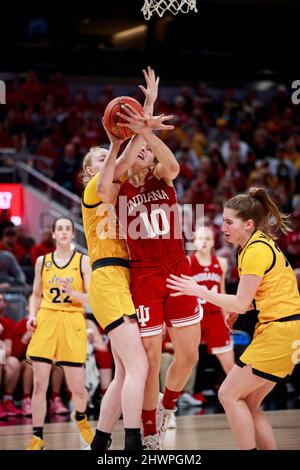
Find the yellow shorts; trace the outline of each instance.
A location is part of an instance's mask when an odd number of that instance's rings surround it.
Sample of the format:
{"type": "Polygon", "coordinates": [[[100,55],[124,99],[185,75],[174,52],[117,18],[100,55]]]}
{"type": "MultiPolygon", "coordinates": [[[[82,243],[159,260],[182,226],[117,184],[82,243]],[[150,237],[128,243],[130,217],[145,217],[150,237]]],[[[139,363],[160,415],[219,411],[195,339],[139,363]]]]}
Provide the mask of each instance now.
{"type": "Polygon", "coordinates": [[[106,266],[97,269],[92,272],[88,293],[89,305],[96,319],[103,329],[107,332],[120,325],[123,321],[123,316],[126,315],[136,319],[136,311],[132,300],[129,286],[130,280],[130,273],[128,268],[120,266],[106,266]]]}
{"type": "Polygon", "coordinates": [[[34,361],[38,361],[52,363],[53,360],[60,365],[81,366],[85,363],[86,359],[87,342],[86,323],[82,313],[78,313],[43,309],[39,309],[37,316],[37,327],[32,337],[27,349],[27,356],[34,361]]]}
{"type": "Polygon", "coordinates": [[[295,366],[300,359],[300,320],[295,321],[273,322],[265,324],[258,324],[255,330],[254,336],[252,341],[236,363],[241,366],[251,365],[254,374],[275,382],[280,382],[282,379],[291,374],[295,366]]]}

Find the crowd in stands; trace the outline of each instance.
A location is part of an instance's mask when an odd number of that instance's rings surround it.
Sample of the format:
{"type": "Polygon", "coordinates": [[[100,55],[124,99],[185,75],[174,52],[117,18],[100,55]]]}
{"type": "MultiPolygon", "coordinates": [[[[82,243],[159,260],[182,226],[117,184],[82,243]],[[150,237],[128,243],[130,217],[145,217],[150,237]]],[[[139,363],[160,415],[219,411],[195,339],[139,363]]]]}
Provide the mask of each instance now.
{"type": "MultiPolygon", "coordinates": [[[[227,280],[229,288],[235,286],[238,276],[231,247],[224,241],[220,231],[223,201],[238,193],[244,192],[249,186],[266,187],[282,210],[292,214],[293,231],[278,239],[278,243],[286,255],[300,280],[300,107],[292,104],[289,91],[284,85],[278,85],[264,98],[250,87],[244,89],[242,98],[238,98],[237,90],[229,88],[213,93],[204,84],[191,87],[174,88],[173,96],[161,93],[155,107],[155,114],[173,114],[174,131],[163,131],[162,138],[175,154],[180,166],[180,174],[175,182],[180,204],[191,204],[204,203],[206,222],[215,228],[217,254],[228,257],[230,267],[227,280]]],[[[101,124],[101,117],[107,104],[115,95],[112,86],[102,87],[98,99],[90,101],[84,88],[72,94],[64,76],[58,72],[43,83],[32,70],[21,79],[7,83],[7,108],[0,115],[0,148],[13,148],[21,154],[34,154],[48,159],[35,162],[35,168],[72,192],[80,194],[81,186],[78,177],[83,156],[93,146],[107,144],[107,138],[101,124]]],[[[3,209],[0,213],[0,293],[14,287],[31,285],[33,277],[33,268],[37,257],[54,250],[51,230],[44,230],[40,240],[36,240],[20,226],[15,226],[10,220],[9,211],[3,209]]],[[[7,307],[4,296],[0,294],[0,339],[13,342],[6,350],[9,358],[5,366],[8,370],[6,382],[1,387],[4,405],[0,405],[0,418],[16,414],[12,400],[16,381],[22,375],[24,387],[22,407],[24,415],[30,394],[30,368],[24,358],[26,345],[30,339],[26,330],[26,317],[13,325],[5,311],[7,307]],[[15,378],[11,384],[9,377],[15,378]]],[[[100,353],[108,349],[101,344],[101,335],[94,331],[95,342],[98,346],[98,369],[102,361],[111,372],[111,358],[100,353]]],[[[62,378],[54,375],[52,383],[53,398],[63,410],[57,389],[61,386],[62,378]]],[[[130,95],[142,101],[142,97],[138,88],[130,95]]]]}
{"type": "MultiPolygon", "coordinates": [[[[26,351],[33,332],[27,330],[27,317],[28,304],[26,304],[25,310],[19,321],[13,321],[9,305],[4,294],[0,292],[0,352],[6,356],[0,359],[0,421],[10,418],[31,416],[31,397],[33,386],[33,374],[31,361],[26,358],[26,351]],[[14,401],[18,397],[20,406],[15,406],[14,401]]],[[[89,391],[95,392],[100,385],[100,395],[104,395],[113,377],[113,360],[107,337],[89,313],[87,320],[88,339],[92,353],[89,357],[89,361],[96,369],[87,375],[87,387],[89,391]],[[95,383],[93,390],[89,390],[91,383],[95,383]]],[[[67,405],[71,398],[71,394],[64,379],[64,373],[61,367],[53,365],[49,390],[49,415],[66,415],[71,412],[67,405]]]]}
{"type": "MultiPolygon", "coordinates": [[[[175,181],[179,203],[191,204],[204,203],[207,221],[213,224],[216,233],[217,247],[230,258],[229,252],[221,236],[220,227],[223,201],[251,186],[265,186],[284,212],[291,213],[294,230],[277,241],[295,269],[300,267],[300,107],[292,103],[289,89],[284,84],[275,85],[266,95],[248,85],[238,89],[230,88],[209,88],[203,84],[192,86],[162,88],[155,107],[155,113],[173,114],[174,131],[164,131],[161,136],[175,154],[180,164],[180,175],[175,181]]],[[[62,74],[56,72],[45,81],[40,80],[33,70],[18,79],[7,83],[7,106],[0,116],[0,148],[11,147],[24,154],[33,154],[47,158],[35,162],[35,167],[70,191],[81,194],[81,185],[78,177],[83,156],[92,146],[107,144],[107,138],[101,123],[101,117],[108,102],[116,96],[112,86],[99,86],[99,95],[92,101],[83,87],[72,93],[71,86],[62,74]]],[[[5,230],[9,222],[0,220],[0,248],[13,252],[21,265],[33,266],[37,256],[53,249],[50,233],[44,233],[41,240],[35,241],[24,233],[20,227],[5,230]]],[[[138,87],[131,86],[128,93],[142,102],[142,95],[138,87]]],[[[227,281],[235,283],[236,273],[233,265],[227,281]]]]}

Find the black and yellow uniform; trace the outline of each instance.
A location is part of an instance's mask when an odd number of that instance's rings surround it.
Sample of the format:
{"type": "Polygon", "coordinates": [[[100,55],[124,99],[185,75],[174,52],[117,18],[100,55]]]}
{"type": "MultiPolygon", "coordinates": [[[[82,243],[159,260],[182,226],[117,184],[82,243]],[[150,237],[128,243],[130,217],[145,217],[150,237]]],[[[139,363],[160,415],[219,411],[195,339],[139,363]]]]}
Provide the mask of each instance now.
{"type": "Polygon", "coordinates": [[[277,382],[291,373],[295,365],[294,354],[297,343],[300,339],[300,298],[296,278],[292,268],[281,251],[272,239],[258,229],[251,237],[244,248],[239,251],[238,258],[239,275],[255,275],[263,278],[256,294],[253,304],[258,311],[258,320],[252,342],[241,356],[238,362],[239,366],[251,365],[254,373],[270,380],[277,382]]]}
{"type": "Polygon", "coordinates": [[[81,268],[82,254],[75,251],[67,264],[63,267],[57,266],[52,252],[44,256],[42,268],[42,301],[37,316],[37,327],[32,337],[27,350],[27,355],[33,360],[51,363],[53,361],[62,365],[79,366],[83,365],[86,360],[86,323],[83,315],[84,311],[83,305],[75,300],[71,299],[62,289],[61,284],[61,279],[67,279],[70,283],[72,289],[80,292],[84,292],[84,283],[81,268]]]}
{"type": "Polygon", "coordinates": [[[89,302],[93,314],[103,329],[107,332],[121,324],[125,315],[136,319],[135,309],[132,300],[129,286],[130,280],[128,254],[124,238],[120,237],[119,227],[114,207],[110,204],[103,203],[97,194],[96,188],[97,178],[96,174],[89,182],[84,191],[82,201],[82,212],[84,229],[92,268],[92,274],[88,292],[89,302]]]}

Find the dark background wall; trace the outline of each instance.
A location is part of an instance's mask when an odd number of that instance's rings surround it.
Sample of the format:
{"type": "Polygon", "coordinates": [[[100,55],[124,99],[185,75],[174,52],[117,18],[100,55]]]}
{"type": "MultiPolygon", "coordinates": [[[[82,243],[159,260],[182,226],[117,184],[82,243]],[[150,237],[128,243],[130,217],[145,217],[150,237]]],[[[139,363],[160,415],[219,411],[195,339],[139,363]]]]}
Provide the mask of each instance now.
{"type": "Polygon", "coordinates": [[[167,15],[161,19],[156,16],[146,23],[141,12],[142,0],[85,1],[78,5],[74,2],[52,2],[45,0],[39,4],[28,1],[16,6],[13,2],[4,6],[0,34],[0,52],[1,56],[0,71],[22,71],[29,68],[37,69],[41,73],[47,74],[59,69],[65,73],[84,75],[119,76],[133,76],[140,73],[141,67],[149,63],[159,68],[161,74],[170,79],[189,79],[199,75],[205,80],[225,77],[248,79],[268,77],[294,79],[297,68],[298,27],[300,8],[299,2],[292,0],[197,0],[198,13],[167,15]]]}

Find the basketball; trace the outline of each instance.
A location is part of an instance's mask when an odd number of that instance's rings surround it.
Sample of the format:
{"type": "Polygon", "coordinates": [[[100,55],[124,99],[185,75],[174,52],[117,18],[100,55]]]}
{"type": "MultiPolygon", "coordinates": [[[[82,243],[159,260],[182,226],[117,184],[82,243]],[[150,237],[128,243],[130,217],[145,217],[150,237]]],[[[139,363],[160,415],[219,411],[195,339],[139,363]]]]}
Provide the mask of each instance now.
{"type": "Polygon", "coordinates": [[[123,109],[121,109],[121,105],[125,104],[129,104],[136,109],[135,110],[141,114],[143,114],[143,108],[141,104],[135,99],[131,97],[127,96],[122,96],[114,99],[108,104],[105,110],[103,118],[106,127],[110,133],[119,138],[124,139],[128,139],[135,133],[130,129],[126,127],[121,127],[117,126],[117,122],[126,122],[116,114],[119,112],[126,115],[126,111],[123,109]]]}

